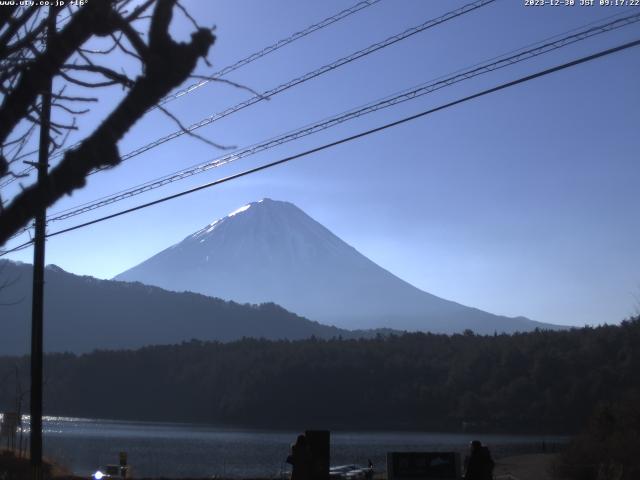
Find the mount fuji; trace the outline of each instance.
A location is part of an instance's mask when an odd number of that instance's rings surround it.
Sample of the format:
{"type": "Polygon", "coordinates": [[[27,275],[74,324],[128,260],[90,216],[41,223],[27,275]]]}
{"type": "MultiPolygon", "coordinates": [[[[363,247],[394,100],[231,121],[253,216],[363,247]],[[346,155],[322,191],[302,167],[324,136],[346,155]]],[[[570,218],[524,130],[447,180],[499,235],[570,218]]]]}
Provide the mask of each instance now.
{"type": "Polygon", "coordinates": [[[139,282],[175,291],[190,291],[243,303],[274,302],[293,312],[319,322],[347,329],[388,328],[402,330],[452,333],[470,329],[477,333],[528,331],[537,328],[554,329],[558,326],[536,322],[523,317],[514,318],[496,315],[434,296],[411,285],[374,263],[295,206],[288,202],[264,199],[244,206],[187,237],[136,266],[116,276],[115,280],[139,282]]]}

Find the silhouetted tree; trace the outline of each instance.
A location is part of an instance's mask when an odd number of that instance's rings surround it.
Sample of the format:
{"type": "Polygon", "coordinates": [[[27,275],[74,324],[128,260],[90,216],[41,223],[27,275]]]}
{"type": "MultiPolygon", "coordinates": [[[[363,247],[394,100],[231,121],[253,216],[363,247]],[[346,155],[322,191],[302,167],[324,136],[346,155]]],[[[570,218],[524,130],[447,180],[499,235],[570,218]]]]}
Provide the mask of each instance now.
{"type": "Polygon", "coordinates": [[[0,245],[25,226],[39,209],[84,186],[86,175],[97,169],[114,167],[121,162],[117,144],[127,131],[152,107],[191,75],[199,59],[205,59],[215,38],[210,28],[200,28],[185,9],[175,0],[149,0],[138,2],[127,0],[91,0],[78,7],[53,7],[59,26],[47,36],[48,8],[36,6],[3,6],[0,10],[0,88],[3,98],[0,107],[0,181],[21,176],[20,162],[29,155],[24,152],[39,122],[40,108],[39,98],[49,79],[58,78],[62,86],[53,92],[53,111],[66,118],[51,120],[52,149],[60,149],[69,132],[78,128],[74,117],[87,111],[83,106],[98,99],[70,92],[79,88],[98,88],[119,85],[127,91],[122,99],[95,130],[67,151],[53,167],[46,182],[25,187],[5,205],[0,197],[0,245]],[[168,34],[174,10],[179,8],[193,24],[195,29],[188,43],[177,42],[168,34]],[[139,73],[133,78],[113,68],[113,55],[127,55],[136,59],[139,65],[139,73]],[[96,39],[110,44],[97,50],[87,47],[87,43],[96,39]],[[138,33],[145,28],[145,34],[138,33]]]}
{"type": "Polygon", "coordinates": [[[555,463],[556,477],[573,480],[596,480],[604,478],[608,479],[631,480],[640,478],[640,458],[638,454],[640,448],[640,392],[631,390],[615,401],[601,403],[595,410],[583,432],[574,438],[555,463]]]}

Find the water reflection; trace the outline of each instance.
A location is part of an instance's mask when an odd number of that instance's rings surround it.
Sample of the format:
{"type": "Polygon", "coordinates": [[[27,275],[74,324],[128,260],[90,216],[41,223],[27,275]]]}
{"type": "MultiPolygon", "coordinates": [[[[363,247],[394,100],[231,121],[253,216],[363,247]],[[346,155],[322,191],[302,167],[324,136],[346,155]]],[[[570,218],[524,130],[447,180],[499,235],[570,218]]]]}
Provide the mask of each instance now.
{"type": "MultiPolygon", "coordinates": [[[[117,463],[120,450],[127,452],[133,476],[196,477],[279,477],[286,466],[284,462],[291,443],[299,432],[220,428],[204,425],[103,420],[62,417],[44,417],[43,422],[45,455],[55,459],[79,475],[87,475],[95,471],[98,466],[117,463]]],[[[471,435],[464,434],[406,432],[331,432],[331,464],[358,463],[366,464],[368,459],[372,460],[377,470],[385,470],[386,451],[418,451],[431,450],[466,451],[471,435]]],[[[491,446],[495,456],[537,451],[544,440],[547,445],[565,442],[565,436],[482,435],[482,441],[491,446]]],[[[29,418],[26,414],[23,418],[23,428],[28,432],[29,418]]]]}

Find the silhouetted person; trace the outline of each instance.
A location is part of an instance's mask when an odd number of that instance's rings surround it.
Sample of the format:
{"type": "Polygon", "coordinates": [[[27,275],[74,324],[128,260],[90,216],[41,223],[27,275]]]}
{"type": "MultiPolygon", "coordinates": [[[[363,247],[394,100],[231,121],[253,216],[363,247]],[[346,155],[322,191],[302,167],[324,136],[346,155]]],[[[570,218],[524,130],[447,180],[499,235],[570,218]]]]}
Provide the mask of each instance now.
{"type": "Polygon", "coordinates": [[[291,455],[288,457],[287,462],[292,464],[292,471],[291,480],[309,480],[311,476],[311,452],[308,444],[305,435],[299,435],[295,443],[291,447],[291,455]]]}
{"type": "Polygon", "coordinates": [[[464,478],[467,480],[492,480],[493,474],[494,462],[488,448],[482,444],[479,440],[473,440],[470,445],[470,454],[467,465],[464,478]]]}

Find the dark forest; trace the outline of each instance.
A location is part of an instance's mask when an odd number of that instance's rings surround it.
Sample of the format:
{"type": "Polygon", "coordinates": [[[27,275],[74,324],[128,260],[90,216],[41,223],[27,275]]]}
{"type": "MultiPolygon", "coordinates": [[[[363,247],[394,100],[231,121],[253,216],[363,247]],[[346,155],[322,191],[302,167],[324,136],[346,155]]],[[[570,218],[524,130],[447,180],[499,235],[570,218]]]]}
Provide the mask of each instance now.
{"type": "MultiPolygon", "coordinates": [[[[251,338],[229,343],[192,341],[170,346],[153,346],[131,351],[98,351],[82,355],[60,353],[45,356],[45,414],[53,415],[144,420],[179,421],[271,428],[325,428],[459,430],[522,432],[578,432],[595,409],[624,397],[640,387],[640,317],[615,325],[559,331],[540,331],[511,335],[478,336],[470,332],[454,336],[414,333],[357,340],[334,339],[330,340],[272,341],[251,338]]],[[[27,384],[28,361],[27,357],[1,357],[0,374],[4,379],[0,396],[0,410],[15,406],[17,376],[23,390],[27,384]]]]}

